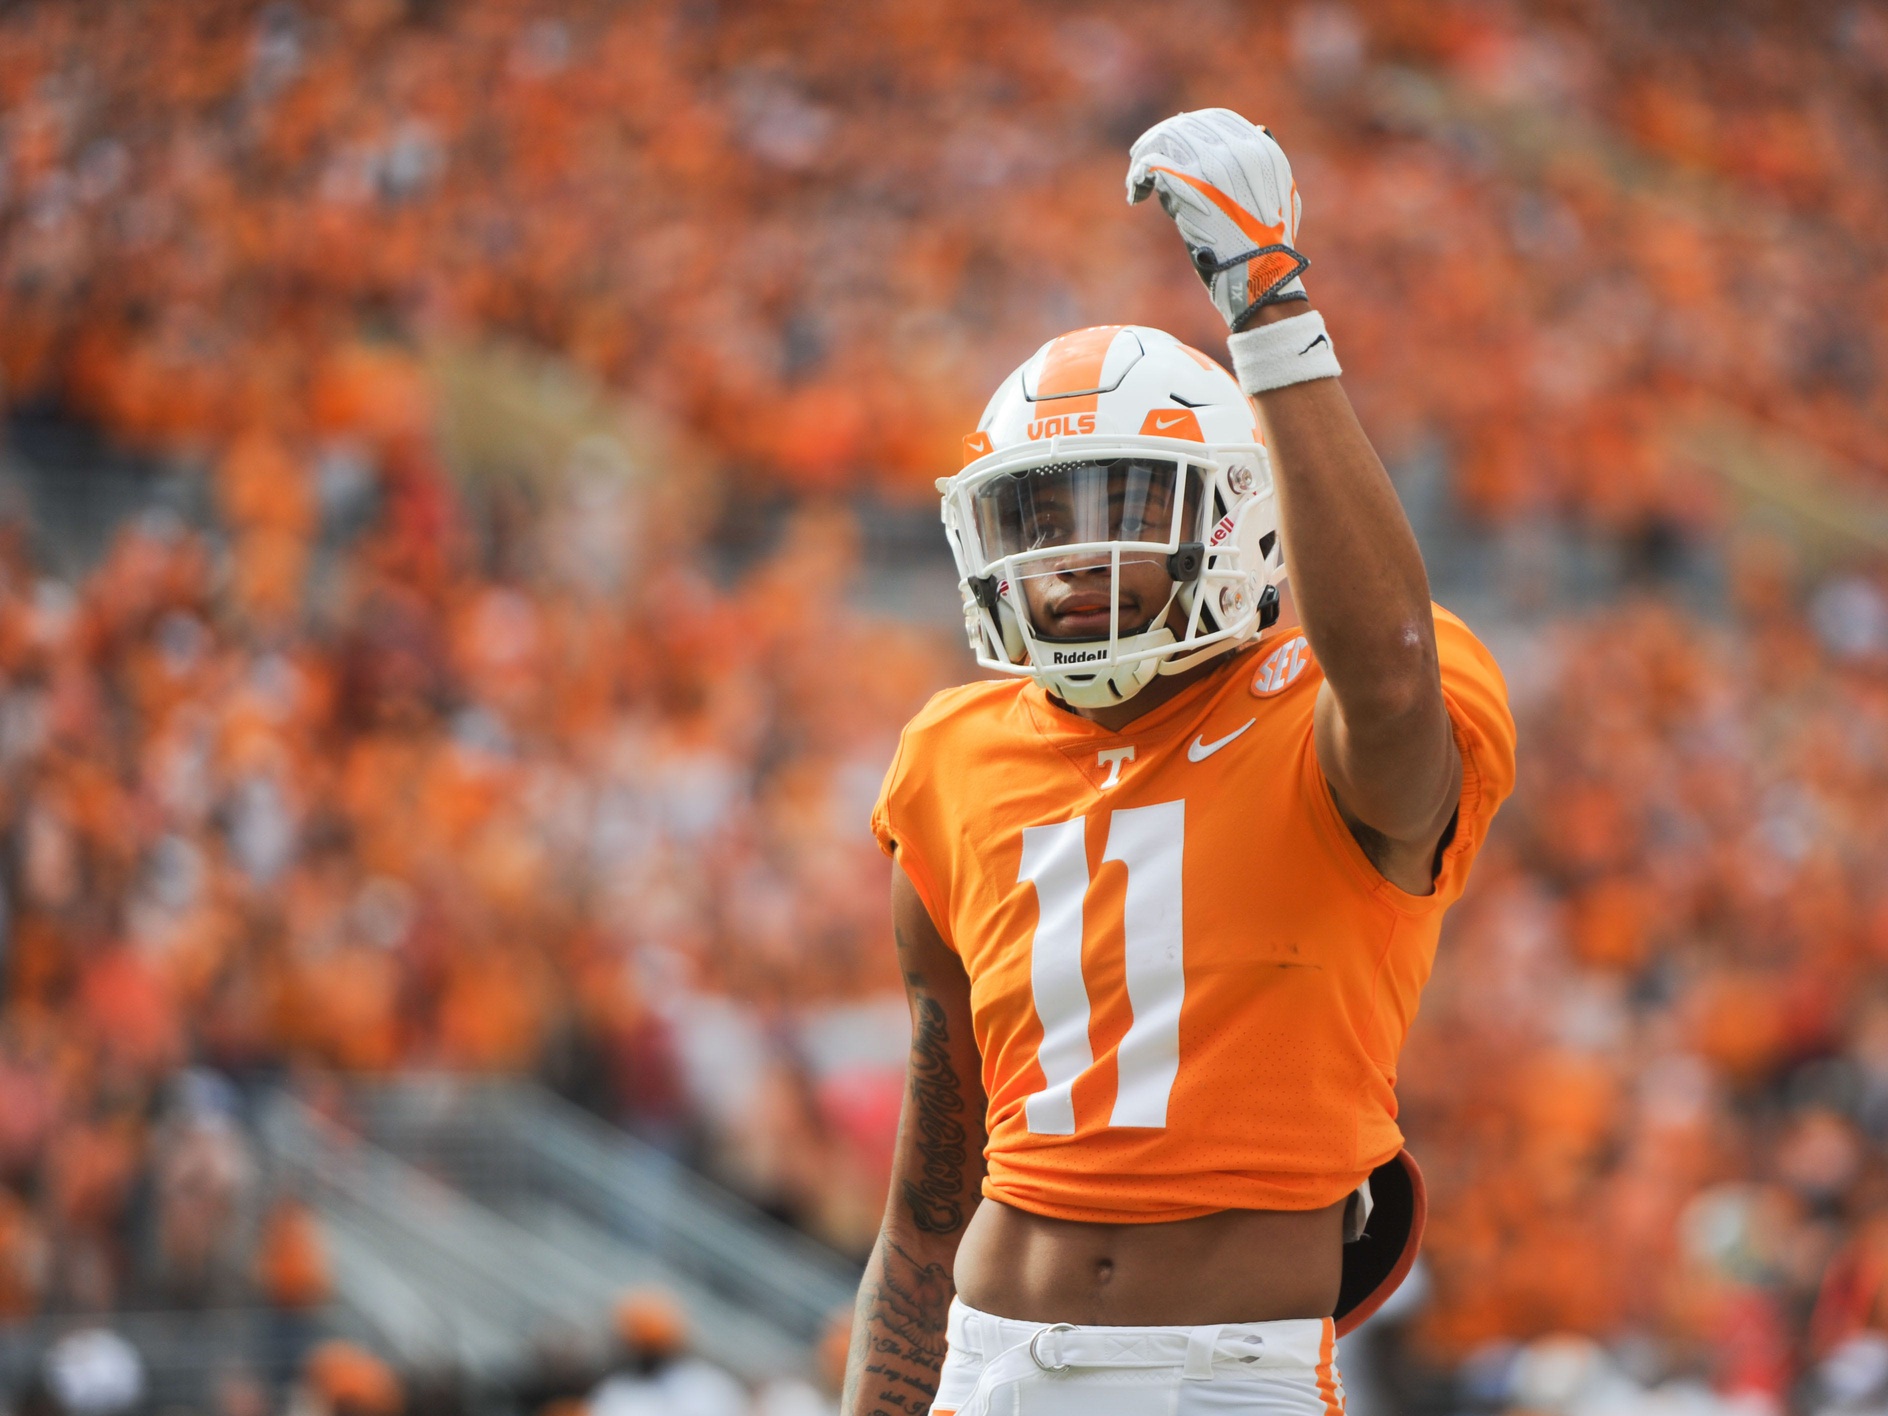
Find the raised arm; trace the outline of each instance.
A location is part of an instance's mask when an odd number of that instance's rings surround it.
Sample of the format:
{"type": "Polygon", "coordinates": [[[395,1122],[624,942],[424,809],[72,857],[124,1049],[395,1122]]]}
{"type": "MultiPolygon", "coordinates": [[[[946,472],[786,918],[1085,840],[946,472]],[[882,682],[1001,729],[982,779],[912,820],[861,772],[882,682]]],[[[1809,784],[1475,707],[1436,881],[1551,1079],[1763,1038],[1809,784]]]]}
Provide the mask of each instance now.
{"type": "Polygon", "coordinates": [[[894,865],[892,899],[895,934],[912,1016],[912,1038],[888,1204],[857,1298],[841,1416],[924,1416],[935,1396],[946,1345],[946,1316],[955,1288],[951,1273],[958,1245],[980,1196],[984,1168],[985,1108],[979,1057],[972,1033],[969,980],[958,957],[946,946],[904,870],[894,865]]]}
{"type": "MultiPolygon", "coordinates": [[[[1318,759],[1340,809],[1385,876],[1413,894],[1430,891],[1436,846],[1449,824],[1461,785],[1461,766],[1441,690],[1431,602],[1424,564],[1399,500],[1335,376],[1283,386],[1257,395],[1279,498],[1281,535],[1294,604],[1324,677],[1316,707],[1315,731],[1318,759]]],[[[1307,312],[1303,305],[1272,305],[1260,311],[1252,327],[1307,312]]]]}
{"type": "Polygon", "coordinates": [[[1443,698],[1427,579],[1420,552],[1393,488],[1342,390],[1329,335],[1309,303],[1300,275],[1309,264],[1295,249],[1301,204],[1289,164],[1272,135],[1228,109],[1178,114],[1144,133],[1130,153],[1129,201],[1157,193],[1233,335],[1228,343],[1241,387],[1255,398],[1263,423],[1279,502],[1281,539],[1295,606],[1325,678],[1316,707],[1316,748],[1321,768],[1352,831],[1383,875],[1414,894],[1431,890],[1437,845],[1450,827],[1462,770],[1443,698]]]}

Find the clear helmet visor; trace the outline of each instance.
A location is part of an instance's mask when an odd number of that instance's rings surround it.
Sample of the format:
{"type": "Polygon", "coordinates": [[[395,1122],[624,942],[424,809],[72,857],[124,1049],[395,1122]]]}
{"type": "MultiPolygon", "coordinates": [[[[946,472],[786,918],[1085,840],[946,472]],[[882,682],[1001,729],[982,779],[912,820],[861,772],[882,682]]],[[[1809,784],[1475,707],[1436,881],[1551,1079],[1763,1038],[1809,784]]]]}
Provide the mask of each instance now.
{"type": "Polygon", "coordinates": [[[1169,572],[1169,557],[1182,543],[1199,540],[1206,474],[1202,468],[1178,461],[1123,458],[1100,461],[1056,463],[999,473],[967,489],[967,507],[986,571],[1001,564],[1021,595],[1020,609],[1038,638],[1085,642],[1142,632],[1171,609],[1177,589],[1169,572]]]}
{"type": "Polygon", "coordinates": [[[1060,548],[1128,543],[1171,549],[1195,534],[1204,476],[1201,469],[1181,462],[1123,458],[1090,462],[1064,462],[1000,473],[977,484],[969,493],[971,517],[985,563],[1060,548]]]}

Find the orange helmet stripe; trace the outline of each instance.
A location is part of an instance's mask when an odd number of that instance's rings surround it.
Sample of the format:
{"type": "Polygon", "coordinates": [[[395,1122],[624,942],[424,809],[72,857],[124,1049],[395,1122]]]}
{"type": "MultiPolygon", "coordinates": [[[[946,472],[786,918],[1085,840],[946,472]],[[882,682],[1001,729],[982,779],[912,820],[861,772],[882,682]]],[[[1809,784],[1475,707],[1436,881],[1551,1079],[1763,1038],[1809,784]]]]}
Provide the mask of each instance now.
{"type": "Polygon", "coordinates": [[[1108,353],[1123,326],[1097,326],[1067,334],[1053,340],[1045,354],[1036,383],[1036,402],[1058,398],[1057,412],[1088,411],[1095,409],[1097,395],[1089,391],[1097,388],[1108,353]]]}

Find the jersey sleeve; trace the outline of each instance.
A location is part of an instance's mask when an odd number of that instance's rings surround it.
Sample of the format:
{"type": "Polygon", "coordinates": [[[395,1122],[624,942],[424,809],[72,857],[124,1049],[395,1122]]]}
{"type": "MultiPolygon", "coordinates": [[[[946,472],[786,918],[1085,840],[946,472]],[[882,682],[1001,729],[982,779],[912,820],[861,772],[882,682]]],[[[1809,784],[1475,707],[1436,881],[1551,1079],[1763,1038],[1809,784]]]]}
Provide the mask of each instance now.
{"type": "Polygon", "coordinates": [[[1436,606],[1435,629],[1443,693],[1463,765],[1463,781],[1454,834],[1442,857],[1434,894],[1437,904],[1445,905],[1461,895],[1471,865],[1485,840],[1496,811],[1515,785],[1516,734],[1503,675],[1492,654],[1459,618],[1436,606]]]}
{"type": "Polygon", "coordinates": [[[922,714],[905,728],[873,809],[869,824],[881,850],[899,864],[916,890],[941,937],[955,951],[948,915],[942,907],[946,898],[937,888],[944,862],[933,859],[936,851],[925,848],[924,824],[935,816],[930,800],[928,762],[919,741],[922,714]]]}

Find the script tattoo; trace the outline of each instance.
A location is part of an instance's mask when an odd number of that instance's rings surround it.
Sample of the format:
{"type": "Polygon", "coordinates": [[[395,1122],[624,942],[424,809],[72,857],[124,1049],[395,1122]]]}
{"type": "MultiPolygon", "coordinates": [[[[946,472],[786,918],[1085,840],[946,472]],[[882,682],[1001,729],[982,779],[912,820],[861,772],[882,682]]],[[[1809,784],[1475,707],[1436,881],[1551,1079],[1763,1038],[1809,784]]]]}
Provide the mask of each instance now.
{"type": "Polygon", "coordinates": [[[959,1078],[950,1060],[944,1008],[933,998],[917,998],[917,1024],[910,1059],[910,1081],[917,1154],[922,1163],[919,1177],[904,1181],[901,1192],[918,1230],[934,1234],[954,1233],[965,1226],[962,1197],[968,1151],[966,1132],[961,1117],[964,1107],[959,1078]]]}
{"type": "Polygon", "coordinates": [[[846,1391],[841,1410],[849,1416],[925,1416],[937,1393],[937,1379],[945,1358],[947,1313],[955,1285],[943,1264],[920,1261],[887,1237],[876,1252],[876,1273],[869,1273],[860,1293],[846,1391]]]}

